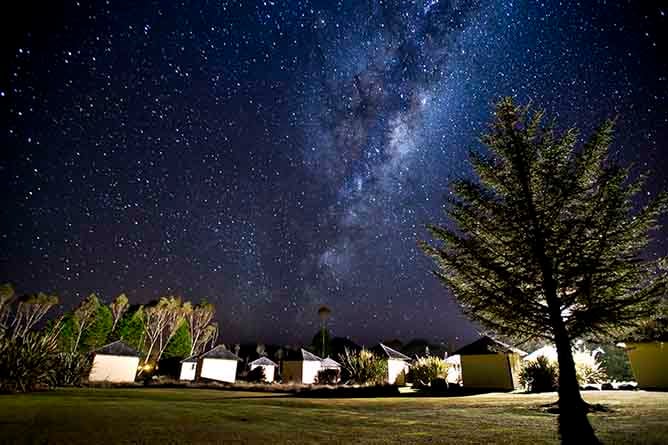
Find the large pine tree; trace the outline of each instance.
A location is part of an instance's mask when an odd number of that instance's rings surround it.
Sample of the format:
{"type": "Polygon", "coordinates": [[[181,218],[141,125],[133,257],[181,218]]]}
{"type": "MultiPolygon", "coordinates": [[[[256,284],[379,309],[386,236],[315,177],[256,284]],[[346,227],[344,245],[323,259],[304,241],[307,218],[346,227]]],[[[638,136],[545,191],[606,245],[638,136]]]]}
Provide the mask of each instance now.
{"type": "Polygon", "coordinates": [[[667,209],[668,198],[663,193],[641,208],[638,199],[646,177],[632,178],[629,168],[622,168],[609,158],[608,149],[612,140],[613,122],[607,121],[580,147],[576,128],[557,133],[553,125],[544,125],[542,112],[518,106],[508,97],[497,103],[493,125],[481,140],[487,149],[485,153],[471,152],[470,159],[477,178],[456,180],[452,185],[452,198],[445,209],[449,220],[444,226],[428,226],[437,244],[421,243],[426,253],[434,258],[438,266],[435,274],[449,287],[467,315],[501,335],[548,339],[556,344],[559,367],[559,430],[563,443],[598,443],[587,417],[588,405],[581,399],[572,353],[572,342],[581,336],[619,334],[650,314],[657,300],[666,290],[665,259],[643,257],[651,231],[657,227],[657,220],[667,209]]]}

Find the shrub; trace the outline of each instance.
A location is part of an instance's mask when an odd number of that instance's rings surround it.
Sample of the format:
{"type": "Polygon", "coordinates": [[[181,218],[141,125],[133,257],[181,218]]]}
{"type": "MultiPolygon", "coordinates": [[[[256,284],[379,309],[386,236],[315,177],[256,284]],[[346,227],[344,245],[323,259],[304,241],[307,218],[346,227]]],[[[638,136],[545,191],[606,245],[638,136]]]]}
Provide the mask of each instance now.
{"type": "Polygon", "coordinates": [[[545,357],[538,357],[535,361],[533,360],[526,362],[520,374],[520,383],[530,392],[534,393],[555,391],[558,387],[558,366],[550,361],[545,357]]]}
{"type": "Polygon", "coordinates": [[[411,377],[414,383],[419,386],[427,386],[431,384],[431,382],[439,378],[445,378],[447,371],[447,363],[438,357],[430,356],[425,357],[418,357],[412,365],[411,364],[410,371],[411,377]]]}
{"type": "MultiPolygon", "coordinates": [[[[545,357],[539,357],[536,361],[532,361],[528,363],[524,363],[520,376],[520,382],[531,392],[537,392],[552,391],[558,388],[559,367],[557,361],[552,361],[545,357]]],[[[573,351],[573,359],[575,363],[577,382],[582,386],[602,383],[608,380],[608,376],[600,358],[603,354],[603,350],[599,348],[592,351],[586,348],[583,341],[577,341],[573,351]]]]}
{"type": "Polygon", "coordinates": [[[574,352],[573,356],[575,363],[577,379],[580,385],[595,384],[601,383],[607,380],[608,378],[607,374],[599,358],[603,350],[597,349],[590,351],[582,345],[580,345],[578,350],[574,352]]]}
{"type": "Polygon", "coordinates": [[[89,355],[76,352],[70,353],[66,352],[57,354],[54,361],[54,374],[52,384],[56,386],[81,386],[82,382],[88,377],[92,366],[92,362],[89,355]]]}
{"type": "Polygon", "coordinates": [[[596,384],[603,383],[609,379],[605,370],[598,361],[580,361],[576,363],[576,372],[578,383],[581,385],[596,384]]]}
{"type": "Polygon", "coordinates": [[[344,353],[339,355],[342,366],[346,373],[347,379],[351,382],[361,384],[378,384],[384,382],[387,374],[387,361],[378,357],[369,350],[363,349],[357,352],[350,351],[348,348],[344,348],[344,353]]]}
{"type": "Polygon", "coordinates": [[[254,382],[261,383],[266,382],[265,370],[262,366],[258,366],[248,372],[246,376],[246,381],[250,382],[254,382]]]}
{"type": "Polygon", "coordinates": [[[338,383],[340,379],[340,375],[341,373],[339,369],[333,368],[323,369],[318,372],[316,379],[316,384],[327,385],[334,385],[338,383]]]}
{"type": "Polygon", "coordinates": [[[24,335],[15,337],[5,336],[0,339],[0,391],[7,392],[26,392],[34,390],[42,386],[50,386],[53,382],[56,370],[55,365],[58,349],[58,333],[29,332],[24,335]]]}

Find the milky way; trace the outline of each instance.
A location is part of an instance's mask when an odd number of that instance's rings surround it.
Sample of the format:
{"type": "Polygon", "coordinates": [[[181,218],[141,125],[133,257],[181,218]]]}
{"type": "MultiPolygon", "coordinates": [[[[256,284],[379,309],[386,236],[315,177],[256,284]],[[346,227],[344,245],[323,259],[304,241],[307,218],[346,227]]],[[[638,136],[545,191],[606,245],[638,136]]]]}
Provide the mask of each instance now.
{"type": "MultiPolygon", "coordinates": [[[[14,20],[22,28],[3,37],[12,45],[4,54],[0,100],[3,119],[2,184],[5,197],[1,222],[0,280],[13,282],[20,292],[47,291],[61,295],[64,310],[90,291],[108,300],[124,290],[137,303],[168,293],[195,300],[205,297],[216,303],[223,341],[253,340],[272,342],[308,340],[316,328],[318,305],[332,306],[332,332],[369,343],[382,339],[424,337],[439,341],[470,337],[476,328],[464,320],[450,296],[430,274],[431,263],[417,250],[416,241],[427,236],[423,225],[444,220],[441,209],[450,179],[470,174],[465,158],[490,118],[491,103],[505,94],[543,106],[563,126],[578,125],[585,134],[606,116],[619,116],[615,157],[656,171],[647,193],[666,188],[668,105],[665,10],[653,5],[622,4],[562,5],[557,2],[419,1],[295,2],[134,2],[132,7],[120,2],[72,2],[33,14],[41,6],[28,4],[14,20]]],[[[654,248],[665,252],[665,230],[654,248]]]]}

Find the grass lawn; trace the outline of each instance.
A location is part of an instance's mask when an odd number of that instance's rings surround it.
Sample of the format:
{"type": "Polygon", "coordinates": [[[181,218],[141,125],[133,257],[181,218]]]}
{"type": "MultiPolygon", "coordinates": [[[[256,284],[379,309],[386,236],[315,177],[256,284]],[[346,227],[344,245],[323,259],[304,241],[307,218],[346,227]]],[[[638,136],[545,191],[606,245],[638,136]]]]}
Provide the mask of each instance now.
{"type": "MultiPolygon", "coordinates": [[[[0,443],[58,443],[77,444],[122,443],[183,444],[187,443],[290,444],[326,443],[355,444],[402,443],[406,444],[475,443],[557,443],[556,416],[537,410],[538,405],[555,400],[555,394],[542,395],[500,394],[440,398],[408,397],[361,399],[313,399],[273,394],[194,389],[130,389],[66,389],[34,394],[0,396],[0,443]]],[[[668,443],[668,393],[646,392],[603,391],[584,393],[589,402],[607,404],[613,411],[589,415],[594,427],[604,443],[668,443]]]]}

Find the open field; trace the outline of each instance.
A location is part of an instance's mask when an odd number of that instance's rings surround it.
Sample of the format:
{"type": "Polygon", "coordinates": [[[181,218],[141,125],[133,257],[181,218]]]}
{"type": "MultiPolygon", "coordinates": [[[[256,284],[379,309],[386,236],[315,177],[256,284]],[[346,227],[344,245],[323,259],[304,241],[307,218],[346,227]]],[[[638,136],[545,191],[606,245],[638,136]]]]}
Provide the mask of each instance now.
{"type": "MultiPolygon", "coordinates": [[[[424,444],[458,443],[557,443],[556,416],[542,412],[537,406],[554,400],[556,395],[495,394],[445,398],[407,397],[363,399],[315,399],[273,394],[193,389],[131,389],[66,389],[34,394],[0,396],[0,442],[5,443],[69,443],[73,444],[128,443],[179,444],[183,443],[294,444],[322,443],[359,444],[409,443],[424,444]]],[[[668,439],[668,393],[610,391],[585,393],[587,401],[609,405],[613,412],[590,415],[593,425],[604,443],[666,443],[668,439]]]]}

